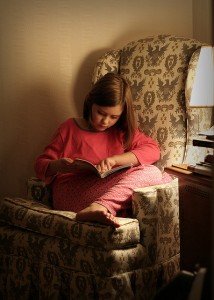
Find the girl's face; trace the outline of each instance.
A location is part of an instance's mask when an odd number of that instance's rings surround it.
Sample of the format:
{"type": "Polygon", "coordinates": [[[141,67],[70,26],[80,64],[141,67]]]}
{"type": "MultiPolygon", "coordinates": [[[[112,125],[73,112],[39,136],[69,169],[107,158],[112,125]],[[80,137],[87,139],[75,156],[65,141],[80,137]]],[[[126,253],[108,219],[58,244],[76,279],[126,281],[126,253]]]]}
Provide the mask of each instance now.
{"type": "Polygon", "coordinates": [[[111,106],[99,106],[95,104],[93,104],[92,107],[91,122],[91,126],[97,131],[103,131],[113,126],[119,119],[123,111],[123,107],[121,105],[111,106]]]}

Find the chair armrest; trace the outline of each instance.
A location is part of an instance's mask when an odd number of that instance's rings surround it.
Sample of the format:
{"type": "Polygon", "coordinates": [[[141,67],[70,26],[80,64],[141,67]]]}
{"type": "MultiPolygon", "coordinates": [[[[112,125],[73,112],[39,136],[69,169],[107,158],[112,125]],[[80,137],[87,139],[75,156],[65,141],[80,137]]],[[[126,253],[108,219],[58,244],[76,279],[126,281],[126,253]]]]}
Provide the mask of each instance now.
{"type": "Polygon", "coordinates": [[[179,215],[179,202],[178,183],[178,179],[174,178],[170,183],[148,187],[135,189],[133,192],[132,200],[133,206],[133,217],[138,219],[140,228],[141,240],[142,245],[145,247],[148,253],[151,263],[161,263],[180,253],[179,215]]]}
{"type": "Polygon", "coordinates": [[[27,199],[34,200],[38,202],[40,202],[47,205],[51,207],[52,205],[52,196],[51,189],[50,185],[48,185],[43,181],[36,177],[30,177],[27,181],[27,199]]]}

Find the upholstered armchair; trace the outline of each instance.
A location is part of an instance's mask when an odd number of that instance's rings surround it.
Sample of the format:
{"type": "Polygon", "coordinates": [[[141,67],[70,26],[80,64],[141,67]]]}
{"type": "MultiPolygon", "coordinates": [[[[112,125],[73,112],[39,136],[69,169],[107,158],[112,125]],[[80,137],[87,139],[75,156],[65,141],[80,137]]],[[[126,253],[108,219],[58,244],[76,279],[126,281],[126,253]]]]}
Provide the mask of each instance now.
{"type": "MultiPolygon", "coordinates": [[[[140,187],[133,191],[133,216],[129,218],[118,218],[121,226],[115,229],[110,226],[87,222],[83,223],[75,221],[75,212],[56,211],[51,208],[51,190],[44,183],[36,178],[30,178],[27,182],[27,196],[22,198],[6,198],[0,200],[0,299],[13,299],[19,297],[23,299],[124,299],[151,299],[157,290],[177,274],[179,270],[180,241],[179,232],[179,207],[178,180],[174,177],[171,183],[148,187],[140,187]]],[[[127,44],[124,48],[108,51],[97,61],[94,71],[92,83],[108,72],[118,72],[124,75],[131,85],[134,98],[134,106],[140,129],[157,140],[161,149],[161,159],[158,165],[161,169],[173,163],[181,163],[188,159],[197,159],[200,148],[196,151],[191,145],[191,139],[194,133],[197,113],[189,108],[188,98],[191,88],[191,80],[197,58],[197,54],[202,44],[196,40],[163,35],[141,39],[127,44]]],[[[205,115],[211,113],[205,109],[200,112],[201,122],[207,127],[205,115]]]]}

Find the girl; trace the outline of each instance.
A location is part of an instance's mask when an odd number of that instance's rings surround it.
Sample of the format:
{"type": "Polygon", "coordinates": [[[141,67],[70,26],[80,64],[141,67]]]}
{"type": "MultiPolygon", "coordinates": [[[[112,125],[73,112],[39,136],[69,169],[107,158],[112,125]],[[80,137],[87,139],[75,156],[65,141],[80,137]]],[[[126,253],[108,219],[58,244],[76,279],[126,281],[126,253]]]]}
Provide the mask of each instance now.
{"type": "Polygon", "coordinates": [[[76,220],[81,221],[93,221],[116,227],[120,226],[117,220],[116,216],[127,216],[131,209],[131,201],[132,191],[134,188],[170,182],[171,178],[168,174],[162,174],[160,170],[152,164],[158,160],[160,156],[160,152],[157,144],[154,140],[138,130],[136,126],[132,102],[132,96],[130,88],[127,82],[120,75],[108,73],[99,80],[92,88],[85,100],[83,110],[83,118],[70,118],[61,124],[42,154],[36,159],[35,166],[36,175],[41,179],[52,185],[53,199],[53,203],[54,209],[61,210],[67,210],[76,212],[76,220]],[[134,164],[132,168],[119,171],[103,179],[98,178],[91,173],[73,171],[72,164],[75,158],[80,158],[88,160],[95,164],[99,171],[103,172],[112,168],[115,166],[130,163],[134,164]]]}

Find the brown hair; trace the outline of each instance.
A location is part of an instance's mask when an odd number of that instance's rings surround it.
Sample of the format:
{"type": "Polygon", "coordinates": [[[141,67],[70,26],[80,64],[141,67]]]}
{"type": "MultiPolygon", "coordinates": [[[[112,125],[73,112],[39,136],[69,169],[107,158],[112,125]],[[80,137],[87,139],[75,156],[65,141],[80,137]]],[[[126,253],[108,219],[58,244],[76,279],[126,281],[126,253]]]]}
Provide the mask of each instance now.
{"type": "Polygon", "coordinates": [[[86,97],[83,108],[83,116],[88,122],[91,119],[92,105],[95,104],[99,106],[110,106],[123,105],[123,111],[120,117],[115,126],[123,131],[124,135],[124,144],[125,148],[129,147],[133,138],[134,130],[136,128],[135,117],[133,107],[133,100],[131,90],[129,85],[125,79],[121,75],[112,73],[107,73],[96,82],[89,93],[86,97]]]}

